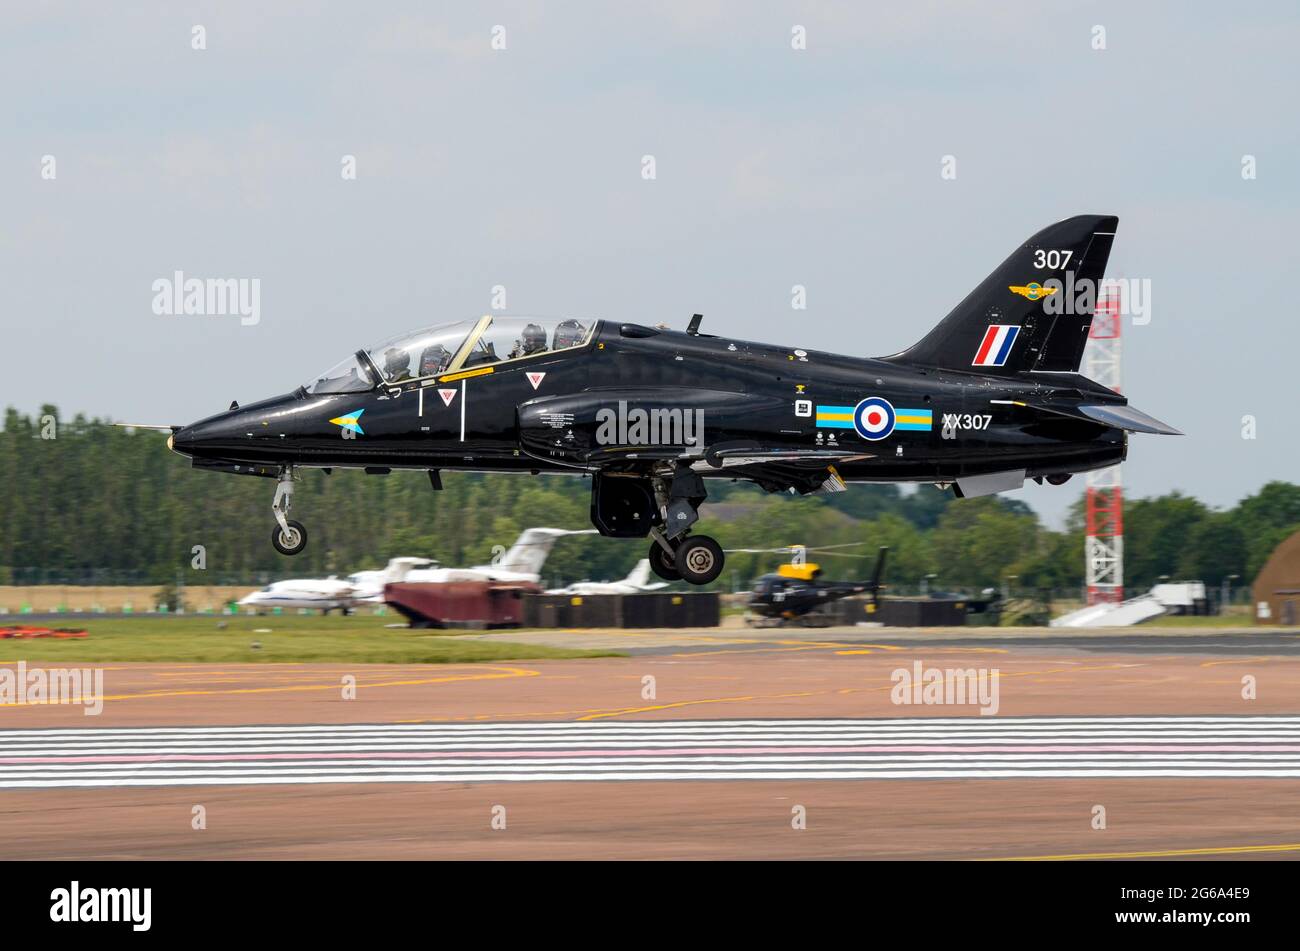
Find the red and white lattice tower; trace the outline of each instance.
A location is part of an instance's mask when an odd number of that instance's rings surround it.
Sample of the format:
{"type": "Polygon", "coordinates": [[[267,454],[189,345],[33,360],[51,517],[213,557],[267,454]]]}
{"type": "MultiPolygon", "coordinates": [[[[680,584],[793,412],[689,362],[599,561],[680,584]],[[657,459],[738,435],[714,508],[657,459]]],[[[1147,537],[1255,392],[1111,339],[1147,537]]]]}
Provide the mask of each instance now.
{"type": "MultiPolygon", "coordinates": [[[[1088,604],[1115,603],[1123,600],[1123,537],[1121,466],[1115,466],[1088,472],[1086,478],[1086,530],[1085,549],[1087,600],[1088,604]]],[[[1085,355],[1084,371],[1086,376],[1116,391],[1121,389],[1121,340],[1120,289],[1113,284],[1103,283],[1100,288],[1085,355]]]]}

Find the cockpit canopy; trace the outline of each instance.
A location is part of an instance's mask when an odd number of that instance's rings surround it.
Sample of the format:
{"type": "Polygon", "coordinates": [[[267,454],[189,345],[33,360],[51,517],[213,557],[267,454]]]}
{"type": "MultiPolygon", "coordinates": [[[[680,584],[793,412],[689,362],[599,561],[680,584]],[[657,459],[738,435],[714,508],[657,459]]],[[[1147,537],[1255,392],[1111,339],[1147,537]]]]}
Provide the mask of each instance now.
{"type": "Polygon", "coordinates": [[[543,318],[488,315],[484,317],[401,334],[354,354],[314,380],[303,385],[308,394],[362,392],[383,384],[392,384],[429,377],[462,369],[528,359],[584,346],[590,339],[596,324],[595,319],[543,318]]]}

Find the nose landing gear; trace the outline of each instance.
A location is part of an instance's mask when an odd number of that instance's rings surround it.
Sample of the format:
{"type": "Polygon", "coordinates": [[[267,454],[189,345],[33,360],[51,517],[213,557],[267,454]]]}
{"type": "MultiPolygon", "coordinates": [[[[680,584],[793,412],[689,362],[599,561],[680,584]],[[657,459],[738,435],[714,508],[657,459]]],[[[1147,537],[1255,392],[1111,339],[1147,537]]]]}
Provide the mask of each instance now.
{"type": "Polygon", "coordinates": [[[281,468],[279,479],[272,506],[277,525],[272,534],[272,545],[283,555],[297,555],[307,546],[307,532],[302,523],[287,517],[291,507],[295,475],[292,465],[281,468]]]}

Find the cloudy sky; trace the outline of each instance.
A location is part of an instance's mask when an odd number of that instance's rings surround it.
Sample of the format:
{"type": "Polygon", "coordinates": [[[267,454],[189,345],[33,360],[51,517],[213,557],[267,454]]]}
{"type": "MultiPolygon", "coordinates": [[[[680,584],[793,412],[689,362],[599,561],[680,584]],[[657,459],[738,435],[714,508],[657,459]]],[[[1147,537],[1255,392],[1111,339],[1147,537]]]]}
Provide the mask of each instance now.
{"type": "MultiPolygon", "coordinates": [[[[357,348],[402,330],[487,312],[494,284],[505,286],[509,313],[578,314],[681,325],[697,310],[713,333],[866,356],[892,353],[917,340],[1024,238],[1049,222],[1081,212],[1120,216],[1110,273],[1152,281],[1151,322],[1124,328],[1124,388],[1136,406],[1187,431],[1187,437],[1135,437],[1123,476],[1131,495],[1181,489],[1225,506],[1271,479],[1300,477],[1295,408],[1300,332],[1292,293],[1300,168],[1296,105],[1300,98],[1300,17],[1294,4],[956,3],[718,3],[209,3],[10,5],[0,43],[0,304],[5,360],[0,403],[33,412],[43,403],[116,420],[182,422],[294,387],[357,348]],[[152,282],[179,269],[191,276],[260,279],[262,319],[155,315],[152,282]],[[807,311],[791,310],[793,285],[807,287],[807,311]],[[1258,439],[1242,440],[1242,416],[1257,417],[1258,439]],[[956,156],[957,179],[940,178],[942,156],[956,156]],[[1255,156],[1257,178],[1242,179],[1243,155],[1255,156]],[[805,27],[807,49],[791,49],[795,25],[805,27]],[[346,155],[356,156],[355,181],[340,174],[346,155]],[[193,49],[194,26],[203,26],[207,49],[193,49]],[[642,178],[645,155],[654,156],[656,178],[642,178]],[[1095,26],[1105,27],[1105,50],[1094,49],[1095,26]],[[491,48],[499,25],[507,48],[491,48]]],[[[1054,522],[1082,489],[1073,484],[1018,493],[1054,522]]]]}

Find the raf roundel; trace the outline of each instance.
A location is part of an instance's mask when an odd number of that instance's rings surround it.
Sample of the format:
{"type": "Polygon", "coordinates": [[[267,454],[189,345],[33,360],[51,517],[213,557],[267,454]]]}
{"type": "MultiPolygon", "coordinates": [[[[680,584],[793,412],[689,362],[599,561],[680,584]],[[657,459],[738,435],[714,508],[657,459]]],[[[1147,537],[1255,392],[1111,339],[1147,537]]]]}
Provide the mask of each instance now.
{"type": "Polygon", "coordinates": [[[856,405],[853,416],[854,427],[858,434],[865,439],[873,441],[883,439],[890,435],[895,426],[896,414],[893,406],[889,401],[878,397],[870,397],[862,400],[856,405]]]}

